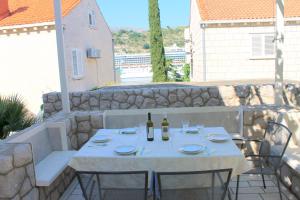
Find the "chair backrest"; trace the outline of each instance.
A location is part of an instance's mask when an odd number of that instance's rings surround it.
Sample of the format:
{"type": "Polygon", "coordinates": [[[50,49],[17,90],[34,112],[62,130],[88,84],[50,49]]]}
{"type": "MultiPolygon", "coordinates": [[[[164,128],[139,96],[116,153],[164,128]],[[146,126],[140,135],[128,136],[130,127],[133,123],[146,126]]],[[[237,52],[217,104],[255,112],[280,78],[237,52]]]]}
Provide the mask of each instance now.
{"type": "Polygon", "coordinates": [[[277,163],[278,165],[280,161],[281,162],[282,157],[284,154],[289,142],[292,135],[291,131],[284,125],[276,122],[270,121],[269,120],[267,127],[265,131],[264,138],[260,146],[259,154],[263,156],[268,156],[272,157],[273,161],[277,159],[277,163]]]}
{"type": "Polygon", "coordinates": [[[136,200],[147,199],[148,181],[148,171],[138,171],[116,172],[80,172],[76,172],[83,194],[86,200],[93,199],[103,199],[103,194],[110,199],[122,199],[125,195],[126,199],[136,200]]]}
{"type": "Polygon", "coordinates": [[[170,199],[174,200],[178,199],[190,199],[217,200],[221,200],[225,199],[228,187],[229,182],[231,177],[232,169],[222,169],[218,170],[201,171],[185,172],[159,172],[155,173],[156,194],[159,196],[161,200],[166,199],[170,199]]]}

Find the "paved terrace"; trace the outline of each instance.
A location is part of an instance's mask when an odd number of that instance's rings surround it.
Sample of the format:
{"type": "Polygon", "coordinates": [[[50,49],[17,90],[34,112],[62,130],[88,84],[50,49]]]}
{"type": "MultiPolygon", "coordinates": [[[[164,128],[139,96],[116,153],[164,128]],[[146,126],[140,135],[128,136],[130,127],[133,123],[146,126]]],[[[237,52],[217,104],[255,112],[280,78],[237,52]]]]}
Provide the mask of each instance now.
{"type": "MultiPolygon", "coordinates": [[[[271,177],[266,177],[266,184],[267,188],[265,190],[262,185],[262,180],[260,176],[252,175],[243,175],[240,180],[239,199],[242,200],[280,200],[278,189],[276,185],[276,181],[271,177]]],[[[77,180],[75,179],[70,186],[63,195],[60,200],[84,200],[81,190],[80,186],[77,180]]],[[[297,200],[297,198],[287,190],[285,186],[281,185],[283,194],[283,200],[297,200]]],[[[230,192],[234,195],[236,183],[234,179],[230,182],[230,192]]],[[[123,197],[119,199],[127,200],[131,200],[123,197]]],[[[148,200],[153,200],[150,196],[148,200]]],[[[192,198],[188,198],[191,200],[192,198]]],[[[198,198],[194,198],[195,200],[198,198]]]]}
{"type": "MultiPolygon", "coordinates": [[[[300,134],[299,129],[300,114],[298,109],[300,105],[300,85],[296,83],[286,83],[284,88],[285,100],[285,106],[280,107],[272,106],[274,102],[274,84],[256,84],[226,85],[220,86],[160,85],[145,87],[122,87],[101,89],[96,91],[90,91],[70,94],[72,112],[67,115],[58,113],[61,109],[61,99],[59,93],[52,93],[44,95],[45,110],[48,118],[45,122],[29,128],[10,137],[0,145],[0,199],[43,199],[57,200],[63,195],[63,199],[82,199],[79,187],[74,176],[74,170],[66,166],[69,158],[75,151],[80,149],[84,143],[92,137],[98,129],[104,128],[104,112],[113,112],[109,110],[116,110],[126,114],[132,109],[136,112],[140,109],[151,109],[155,110],[170,109],[174,111],[174,107],[179,107],[203,113],[208,113],[197,115],[200,121],[205,125],[225,127],[231,133],[238,133],[238,109],[240,105],[244,105],[243,124],[243,135],[250,137],[261,137],[269,119],[278,120],[282,117],[289,123],[289,127],[293,128],[294,135],[300,134]],[[51,156],[65,159],[51,174],[46,181],[40,178],[45,173],[50,174],[46,166],[53,161],[51,156]],[[221,120],[215,118],[227,119],[220,124],[221,120]],[[59,156],[55,153],[58,149],[59,156]],[[215,123],[210,119],[215,119],[215,123]]],[[[298,138],[293,138],[295,145],[281,170],[281,181],[300,198],[300,179],[299,170],[300,150],[298,138]]],[[[265,189],[261,187],[260,177],[245,176],[241,184],[241,200],[253,199],[258,200],[279,198],[273,179],[268,180],[269,187],[265,189]]],[[[287,191],[284,187],[284,199],[297,199],[287,191]]],[[[231,191],[234,187],[234,181],[231,185],[231,191]]]]}

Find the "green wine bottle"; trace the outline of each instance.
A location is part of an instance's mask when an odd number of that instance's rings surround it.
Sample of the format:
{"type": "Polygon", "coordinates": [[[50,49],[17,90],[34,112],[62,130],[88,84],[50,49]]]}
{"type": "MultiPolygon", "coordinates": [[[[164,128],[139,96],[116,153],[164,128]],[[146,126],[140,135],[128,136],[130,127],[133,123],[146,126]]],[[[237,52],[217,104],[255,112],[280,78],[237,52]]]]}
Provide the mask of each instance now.
{"type": "Polygon", "coordinates": [[[146,125],[147,129],[147,140],[149,141],[153,141],[154,139],[154,125],[151,119],[151,113],[148,113],[148,120],[146,125]]]}

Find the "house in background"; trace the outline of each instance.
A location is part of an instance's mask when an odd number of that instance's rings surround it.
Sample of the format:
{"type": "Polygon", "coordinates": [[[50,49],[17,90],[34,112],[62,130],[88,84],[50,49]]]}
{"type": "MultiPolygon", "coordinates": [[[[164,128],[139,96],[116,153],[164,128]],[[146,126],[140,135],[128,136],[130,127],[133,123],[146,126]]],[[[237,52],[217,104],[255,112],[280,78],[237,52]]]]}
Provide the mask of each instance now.
{"type": "MultiPolygon", "coordinates": [[[[60,91],[58,59],[57,58],[57,51],[53,0],[44,0],[40,1],[32,0],[0,0],[0,69],[1,73],[0,84],[0,95],[19,94],[23,96],[31,111],[37,113],[42,103],[42,94],[53,91],[60,91]]],[[[88,90],[96,86],[100,86],[114,82],[113,41],[112,34],[95,0],[62,0],[62,6],[65,48],[66,66],[68,85],[70,91],[77,91],[88,90]]]]}
{"type": "MultiPolygon", "coordinates": [[[[276,0],[247,0],[243,1],[221,0],[191,0],[191,9],[189,33],[187,33],[186,43],[187,47],[191,49],[190,61],[192,65],[191,76],[192,81],[204,81],[256,79],[274,79],[275,65],[275,47],[274,38],[275,34],[274,19],[276,12],[276,0]]],[[[300,80],[300,74],[299,70],[300,66],[300,3],[298,0],[285,0],[285,15],[286,27],[285,25],[284,75],[284,79],[300,80]]]]}

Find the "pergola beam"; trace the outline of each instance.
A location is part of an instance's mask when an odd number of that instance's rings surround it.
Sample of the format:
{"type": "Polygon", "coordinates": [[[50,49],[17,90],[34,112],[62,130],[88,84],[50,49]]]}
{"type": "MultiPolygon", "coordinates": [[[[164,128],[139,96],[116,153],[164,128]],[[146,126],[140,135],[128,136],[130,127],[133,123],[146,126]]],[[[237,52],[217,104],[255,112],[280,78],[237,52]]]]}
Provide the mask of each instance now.
{"type": "Polygon", "coordinates": [[[60,82],[61,92],[62,105],[63,111],[65,114],[70,113],[69,93],[68,89],[68,85],[66,71],[64,44],[63,30],[62,21],[62,17],[61,0],[54,0],[55,21],[56,33],[57,51],[58,55],[59,69],[60,82]]]}
{"type": "Polygon", "coordinates": [[[276,0],[276,31],[275,35],[276,49],[275,71],[275,104],[278,105],[282,105],[283,103],[283,73],[284,59],[283,57],[284,39],[284,0],[276,0]]]}

